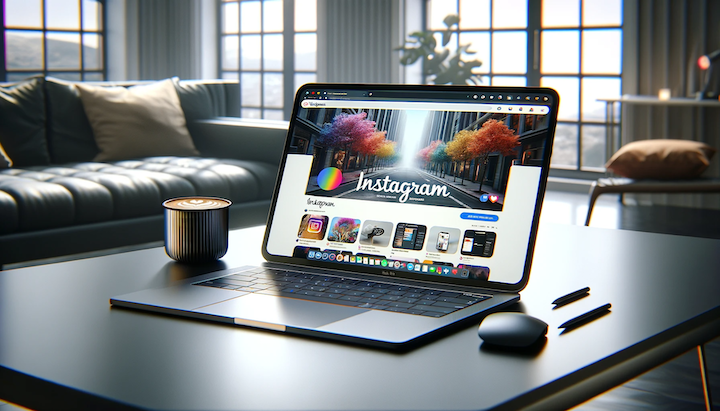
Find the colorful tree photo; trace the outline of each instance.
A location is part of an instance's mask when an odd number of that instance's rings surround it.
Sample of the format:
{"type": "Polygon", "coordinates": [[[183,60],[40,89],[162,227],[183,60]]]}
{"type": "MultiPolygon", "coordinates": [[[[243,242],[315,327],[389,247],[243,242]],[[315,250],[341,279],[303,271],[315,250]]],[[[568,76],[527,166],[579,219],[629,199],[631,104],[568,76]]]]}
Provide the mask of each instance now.
{"type": "Polygon", "coordinates": [[[482,170],[479,175],[482,182],[483,180],[489,155],[494,153],[498,153],[504,156],[515,154],[514,150],[520,145],[519,140],[519,136],[515,135],[515,131],[509,128],[501,121],[491,119],[484,123],[482,127],[474,133],[472,138],[468,143],[467,150],[474,157],[478,157],[482,170]]]}
{"type": "Polygon", "coordinates": [[[348,243],[353,243],[357,240],[360,227],[360,220],[351,218],[336,218],[333,219],[330,230],[327,237],[328,241],[332,241],[348,243]]]}

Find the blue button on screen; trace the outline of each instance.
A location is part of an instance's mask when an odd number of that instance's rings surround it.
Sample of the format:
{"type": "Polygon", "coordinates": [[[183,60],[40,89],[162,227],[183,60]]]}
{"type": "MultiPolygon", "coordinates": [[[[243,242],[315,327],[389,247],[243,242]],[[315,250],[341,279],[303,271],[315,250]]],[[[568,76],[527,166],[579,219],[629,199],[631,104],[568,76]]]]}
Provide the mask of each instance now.
{"type": "Polygon", "coordinates": [[[498,217],[497,215],[493,215],[474,213],[462,213],[461,216],[462,219],[470,220],[485,221],[493,222],[498,221],[498,217]]]}

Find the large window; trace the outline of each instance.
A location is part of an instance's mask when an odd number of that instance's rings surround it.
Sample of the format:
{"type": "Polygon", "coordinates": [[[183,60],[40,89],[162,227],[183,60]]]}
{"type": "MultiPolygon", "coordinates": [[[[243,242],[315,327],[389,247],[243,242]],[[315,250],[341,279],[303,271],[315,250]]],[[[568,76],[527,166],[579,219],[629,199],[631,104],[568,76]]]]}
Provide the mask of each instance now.
{"type": "Polygon", "coordinates": [[[251,0],[231,1],[223,0],[221,8],[222,31],[220,45],[221,74],[224,79],[240,79],[242,109],[241,116],[246,118],[289,119],[294,92],[303,84],[316,81],[317,63],[317,9],[316,0],[251,0]]]}
{"type": "Polygon", "coordinates": [[[475,70],[487,85],[519,85],[552,87],[560,93],[561,101],[552,162],[553,168],[586,171],[603,171],[606,154],[605,105],[597,99],[621,96],[622,54],[622,0],[427,0],[427,26],[431,29],[444,29],[443,18],[450,13],[460,16],[459,38],[452,38],[451,47],[470,43],[476,54],[467,58],[482,60],[483,65],[475,70]]]}
{"type": "Polygon", "coordinates": [[[433,30],[446,29],[442,21],[449,13],[460,16],[459,37],[454,34],[448,47],[453,51],[460,45],[472,44],[471,50],[477,54],[465,58],[481,60],[482,65],[473,71],[480,75],[484,85],[501,85],[526,86],[527,82],[528,5],[526,0],[504,0],[500,1],[480,0],[428,0],[427,26],[433,30]]]}
{"type": "Polygon", "coordinates": [[[4,0],[3,19],[3,48],[2,53],[3,63],[0,68],[0,80],[9,81],[19,80],[35,74],[48,75],[69,80],[105,80],[104,45],[104,12],[103,1],[97,0],[4,0]]]}

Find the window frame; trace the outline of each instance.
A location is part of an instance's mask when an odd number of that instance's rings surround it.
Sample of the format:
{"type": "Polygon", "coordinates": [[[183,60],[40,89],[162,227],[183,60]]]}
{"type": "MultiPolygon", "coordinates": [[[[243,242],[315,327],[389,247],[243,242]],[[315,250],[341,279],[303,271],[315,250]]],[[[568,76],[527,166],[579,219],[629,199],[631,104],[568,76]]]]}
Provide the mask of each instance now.
{"type": "MultiPolygon", "coordinates": [[[[624,56],[626,20],[625,0],[621,0],[621,21],[618,26],[600,25],[585,26],[583,20],[583,0],[577,0],[579,4],[579,18],[577,26],[542,27],[542,0],[527,0],[527,26],[523,28],[495,28],[492,23],[493,0],[489,0],[490,23],[488,28],[478,29],[458,28],[456,43],[459,43],[460,33],[471,32],[488,32],[490,49],[488,53],[490,57],[489,67],[487,73],[477,73],[481,77],[487,77],[490,86],[494,76],[501,76],[526,77],[526,86],[540,86],[542,77],[553,78],[576,78],[578,82],[578,115],[577,120],[559,120],[557,125],[570,125],[576,128],[576,140],[575,165],[557,165],[551,166],[551,176],[588,179],[595,179],[607,172],[604,168],[584,166],[583,161],[583,127],[588,126],[604,127],[603,135],[608,136],[608,127],[615,129],[619,126],[617,114],[613,124],[608,124],[606,120],[597,120],[583,119],[583,80],[587,78],[610,78],[620,80],[620,94],[623,90],[625,69],[623,61],[624,56]],[[620,59],[621,65],[619,74],[608,74],[583,73],[582,67],[583,53],[583,33],[587,30],[609,30],[619,30],[621,34],[621,40],[620,59]],[[544,31],[554,31],[557,30],[573,30],[578,32],[579,37],[578,48],[578,73],[553,73],[545,74],[541,73],[542,61],[542,36],[544,31]],[[492,53],[493,33],[507,31],[525,31],[527,40],[526,73],[521,74],[494,73],[492,65],[492,53]]],[[[430,23],[431,0],[422,1],[422,19],[421,26],[423,30],[428,30],[430,23]]],[[[454,0],[459,16],[461,11],[461,0],[454,0]]],[[[422,81],[427,82],[429,77],[422,74],[422,81]]],[[[607,148],[602,154],[607,157],[607,148]]],[[[608,144],[607,138],[604,144],[608,144]]]]}
{"type": "MultiPolygon", "coordinates": [[[[100,6],[100,27],[96,30],[88,30],[84,29],[83,8],[83,0],[77,0],[79,16],[78,29],[62,29],[58,28],[48,29],[46,25],[47,18],[45,0],[40,2],[42,24],[42,28],[18,27],[6,27],[5,7],[0,7],[0,19],[2,23],[2,36],[3,40],[0,47],[0,81],[8,82],[8,76],[17,73],[27,73],[26,77],[34,75],[53,76],[60,77],[64,74],[78,74],[81,81],[85,81],[88,74],[100,74],[102,80],[107,80],[107,13],[106,0],[95,0],[100,6]],[[7,40],[6,31],[39,32],[42,36],[42,57],[43,65],[42,69],[7,69],[7,40]],[[79,46],[79,69],[48,69],[48,63],[47,36],[48,32],[55,33],[67,33],[78,34],[80,39],[79,46]],[[83,37],[86,34],[95,34],[101,37],[101,69],[85,69],[83,37]]],[[[90,79],[86,81],[99,81],[98,79],[90,79]]]]}
{"type": "MultiPolygon", "coordinates": [[[[539,85],[542,77],[555,78],[565,78],[572,77],[578,79],[578,117],[576,121],[566,120],[558,120],[558,125],[574,125],[578,130],[576,138],[576,166],[552,166],[554,173],[571,176],[579,176],[593,179],[606,173],[605,167],[583,166],[583,126],[598,126],[606,129],[602,131],[605,138],[604,145],[611,143],[607,140],[608,132],[607,127],[619,127],[617,120],[612,124],[608,124],[607,111],[605,111],[605,120],[583,120],[583,79],[606,79],[610,78],[619,80],[620,95],[622,95],[623,81],[624,83],[623,52],[624,46],[622,40],[624,36],[625,22],[623,14],[620,26],[599,25],[585,26],[582,21],[584,2],[579,0],[579,26],[559,26],[547,28],[542,28],[542,10],[538,9],[539,17],[538,37],[537,41],[539,45],[535,51],[540,54],[537,56],[538,66],[533,68],[537,76],[537,82],[532,85],[539,85]],[[594,31],[597,30],[619,30],[621,35],[620,62],[620,74],[600,73],[584,73],[582,68],[583,56],[583,36],[585,31],[594,31]],[[561,30],[573,30],[578,32],[578,73],[565,73],[545,74],[541,73],[541,39],[543,31],[558,31],[561,30]]],[[[528,0],[536,3],[541,7],[541,0],[528,0]]],[[[607,146],[603,150],[603,155],[607,157],[607,146]]],[[[610,159],[605,157],[603,163],[610,159]]],[[[621,9],[624,14],[624,10],[621,3],[621,9]]],[[[622,4],[626,0],[620,0],[622,4]]],[[[620,118],[616,114],[615,119],[620,118]]]]}
{"type": "Polygon", "coordinates": [[[262,5],[265,0],[220,0],[218,4],[217,14],[218,18],[218,77],[225,78],[227,73],[234,73],[240,83],[243,73],[256,73],[260,75],[260,106],[243,105],[242,91],[239,97],[241,110],[246,109],[258,109],[261,114],[260,118],[265,119],[265,110],[282,110],[284,120],[291,118],[295,89],[295,74],[314,74],[317,79],[318,67],[313,71],[305,70],[296,70],[295,65],[295,36],[299,34],[314,33],[317,37],[318,30],[317,25],[314,31],[295,31],[295,0],[282,0],[283,14],[283,27],[281,32],[265,32],[261,24],[260,30],[256,33],[245,33],[252,35],[256,34],[260,36],[260,68],[256,70],[242,70],[241,38],[243,34],[241,25],[242,17],[242,11],[241,2],[256,1],[261,4],[260,11],[261,22],[264,16],[264,9],[262,5]],[[263,50],[264,38],[268,34],[281,34],[283,37],[282,70],[268,70],[264,68],[263,50]],[[266,107],[265,102],[264,75],[267,73],[281,74],[283,80],[281,93],[283,105],[281,109],[274,107],[266,107]],[[238,43],[237,70],[227,70],[223,68],[224,52],[223,43],[226,36],[237,36],[238,43]],[[223,4],[238,3],[238,33],[224,33],[223,4]]]}

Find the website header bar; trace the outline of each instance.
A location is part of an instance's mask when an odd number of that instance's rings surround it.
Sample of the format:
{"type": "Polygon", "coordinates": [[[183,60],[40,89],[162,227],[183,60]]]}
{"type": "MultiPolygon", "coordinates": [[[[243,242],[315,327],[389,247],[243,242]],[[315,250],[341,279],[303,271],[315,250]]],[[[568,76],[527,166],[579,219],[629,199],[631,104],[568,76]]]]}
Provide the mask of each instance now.
{"type": "Polygon", "coordinates": [[[417,110],[446,111],[471,112],[486,112],[516,114],[545,115],[549,113],[549,107],[542,105],[512,104],[500,103],[449,103],[427,102],[391,101],[363,100],[328,100],[306,99],[301,102],[301,107],[306,108],[345,108],[368,109],[394,109],[417,110]]]}

